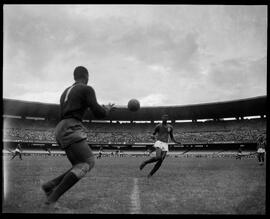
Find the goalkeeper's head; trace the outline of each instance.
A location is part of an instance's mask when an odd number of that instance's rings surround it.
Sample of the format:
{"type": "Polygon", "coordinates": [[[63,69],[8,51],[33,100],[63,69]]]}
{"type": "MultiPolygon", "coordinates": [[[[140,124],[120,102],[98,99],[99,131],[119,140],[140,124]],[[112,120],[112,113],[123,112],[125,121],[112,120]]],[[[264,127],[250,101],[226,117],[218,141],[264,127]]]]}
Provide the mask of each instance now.
{"type": "Polygon", "coordinates": [[[77,66],[74,70],[74,80],[77,82],[81,82],[85,84],[87,84],[88,83],[89,75],[88,71],[85,67],[81,66],[77,66]]]}

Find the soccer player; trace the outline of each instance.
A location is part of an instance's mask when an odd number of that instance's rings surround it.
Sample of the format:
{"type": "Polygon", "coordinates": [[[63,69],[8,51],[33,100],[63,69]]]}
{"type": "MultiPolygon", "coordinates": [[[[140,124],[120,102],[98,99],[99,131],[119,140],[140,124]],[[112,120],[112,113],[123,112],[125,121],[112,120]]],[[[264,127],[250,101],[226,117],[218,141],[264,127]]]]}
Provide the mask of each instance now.
{"type": "Polygon", "coordinates": [[[49,145],[44,145],[43,149],[47,152],[48,152],[49,155],[51,155],[51,149],[49,145]]]}
{"type": "Polygon", "coordinates": [[[18,143],[18,144],[15,149],[15,150],[12,151],[13,156],[12,157],[10,160],[12,160],[18,155],[22,161],[22,154],[21,156],[22,150],[22,148],[20,143],[18,143]]]}
{"type": "Polygon", "coordinates": [[[242,147],[244,147],[244,145],[240,145],[238,149],[237,156],[236,154],[236,159],[240,159],[241,161],[242,155],[242,147]]]}
{"type": "Polygon", "coordinates": [[[122,152],[119,148],[119,156],[122,157],[124,156],[123,150],[122,152]]]}
{"type": "Polygon", "coordinates": [[[263,165],[264,164],[265,148],[266,143],[263,136],[259,136],[257,140],[257,156],[259,163],[259,165],[263,165]]]}
{"type": "Polygon", "coordinates": [[[169,135],[171,139],[171,140],[177,144],[181,144],[181,143],[176,141],[173,135],[173,127],[169,124],[167,124],[168,116],[167,114],[166,114],[162,116],[162,123],[159,124],[155,127],[154,132],[151,139],[155,139],[155,135],[158,134],[154,146],[156,152],[156,156],[149,159],[141,163],[140,168],[141,171],[147,164],[155,162],[156,163],[153,168],[148,175],[148,178],[152,176],[160,167],[162,163],[166,156],[168,149],[168,145],[169,135]]]}
{"type": "Polygon", "coordinates": [[[100,159],[102,156],[102,147],[100,147],[98,154],[97,159],[100,159]]]}
{"type": "Polygon", "coordinates": [[[89,76],[88,71],[85,67],[79,66],[75,68],[73,73],[75,82],[73,85],[65,89],[60,98],[60,120],[55,129],[55,133],[56,141],[65,152],[69,161],[73,165],[70,169],[61,175],[45,183],[41,186],[47,197],[45,202],[45,206],[49,206],[58,209],[62,209],[57,203],[59,198],[90,171],[94,166],[95,162],[93,153],[87,142],[87,129],[83,126],[82,121],[83,116],[88,108],[90,108],[96,118],[104,118],[109,114],[114,107],[114,104],[108,104],[107,106],[101,105],[97,102],[95,91],[92,87],[87,85],[89,76]]]}
{"type": "Polygon", "coordinates": [[[51,148],[49,146],[46,150],[51,157],[51,148]]]}

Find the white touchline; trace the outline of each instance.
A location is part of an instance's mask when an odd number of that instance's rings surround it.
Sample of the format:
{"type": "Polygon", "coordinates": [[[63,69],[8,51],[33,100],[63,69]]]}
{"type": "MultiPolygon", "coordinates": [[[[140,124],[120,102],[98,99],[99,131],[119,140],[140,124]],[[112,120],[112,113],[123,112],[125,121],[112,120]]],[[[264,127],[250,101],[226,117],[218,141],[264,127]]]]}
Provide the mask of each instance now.
{"type": "Polygon", "coordinates": [[[131,195],[131,214],[139,214],[140,212],[141,207],[140,204],[139,190],[138,183],[138,178],[134,178],[133,181],[134,182],[133,189],[131,195]]]}
{"type": "Polygon", "coordinates": [[[8,179],[9,176],[8,171],[8,163],[7,165],[8,160],[7,162],[8,157],[3,157],[3,163],[4,165],[3,174],[4,172],[3,176],[4,174],[3,179],[4,177],[3,182],[4,180],[3,184],[3,188],[4,202],[7,196],[8,190],[8,184],[9,186],[8,179]]]}

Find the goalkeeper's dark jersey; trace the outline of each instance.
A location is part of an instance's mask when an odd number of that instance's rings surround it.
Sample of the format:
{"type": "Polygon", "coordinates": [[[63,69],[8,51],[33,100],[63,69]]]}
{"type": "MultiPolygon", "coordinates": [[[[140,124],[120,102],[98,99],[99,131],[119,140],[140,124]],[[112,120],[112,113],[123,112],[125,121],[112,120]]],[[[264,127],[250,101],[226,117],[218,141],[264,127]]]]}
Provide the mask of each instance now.
{"type": "Polygon", "coordinates": [[[104,118],[106,115],[106,111],[102,106],[98,104],[95,93],[94,89],[90,86],[84,85],[86,84],[76,82],[71,86],[66,89],[65,90],[61,96],[60,101],[60,118],[61,120],[69,118],[74,118],[81,121],[88,107],[89,107],[96,118],[104,118]]]}

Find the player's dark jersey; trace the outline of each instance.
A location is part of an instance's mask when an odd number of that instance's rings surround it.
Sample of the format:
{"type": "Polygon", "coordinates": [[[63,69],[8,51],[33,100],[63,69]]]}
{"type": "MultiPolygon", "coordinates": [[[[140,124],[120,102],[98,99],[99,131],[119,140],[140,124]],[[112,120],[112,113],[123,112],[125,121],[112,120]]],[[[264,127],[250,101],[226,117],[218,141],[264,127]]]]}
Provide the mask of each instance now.
{"type": "Polygon", "coordinates": [[[21,151],[22,149],[20,144],[18,144],[16,148],[17,149],[21,151]]]}
{"type": "Polygon", "coordinates": [[[61,96],[60,101],[60,116],[61,120],[69,118],[73,118],[77,119],[81,121],[88,107],[89,108],[90,108],[96,118],[102,118],[106,116],[106,110],[101,106],[97,103],[97,101],[94,89],[90,86],[84,85],[86,84],[76,82],[71,86],[66,89],[65,90],[61,96]]]}
{"type": "Polygon", "coordinates": [[[155,128],[155,129],[154,133],[158,133],[157,140],[164,142],[166,142],[167,143],[169,138],[169,134],[173,131],[173,127],[172,126],[168,124],[164,125],[165,124],[162,123],[158,124],[155,128]]]}
{"type": "Polygon", "coordinates": [[[264,149],[265,149],[266,142],[264,141],[258,141],[257,144],[257,149],[261,148],[264,149]]]}

